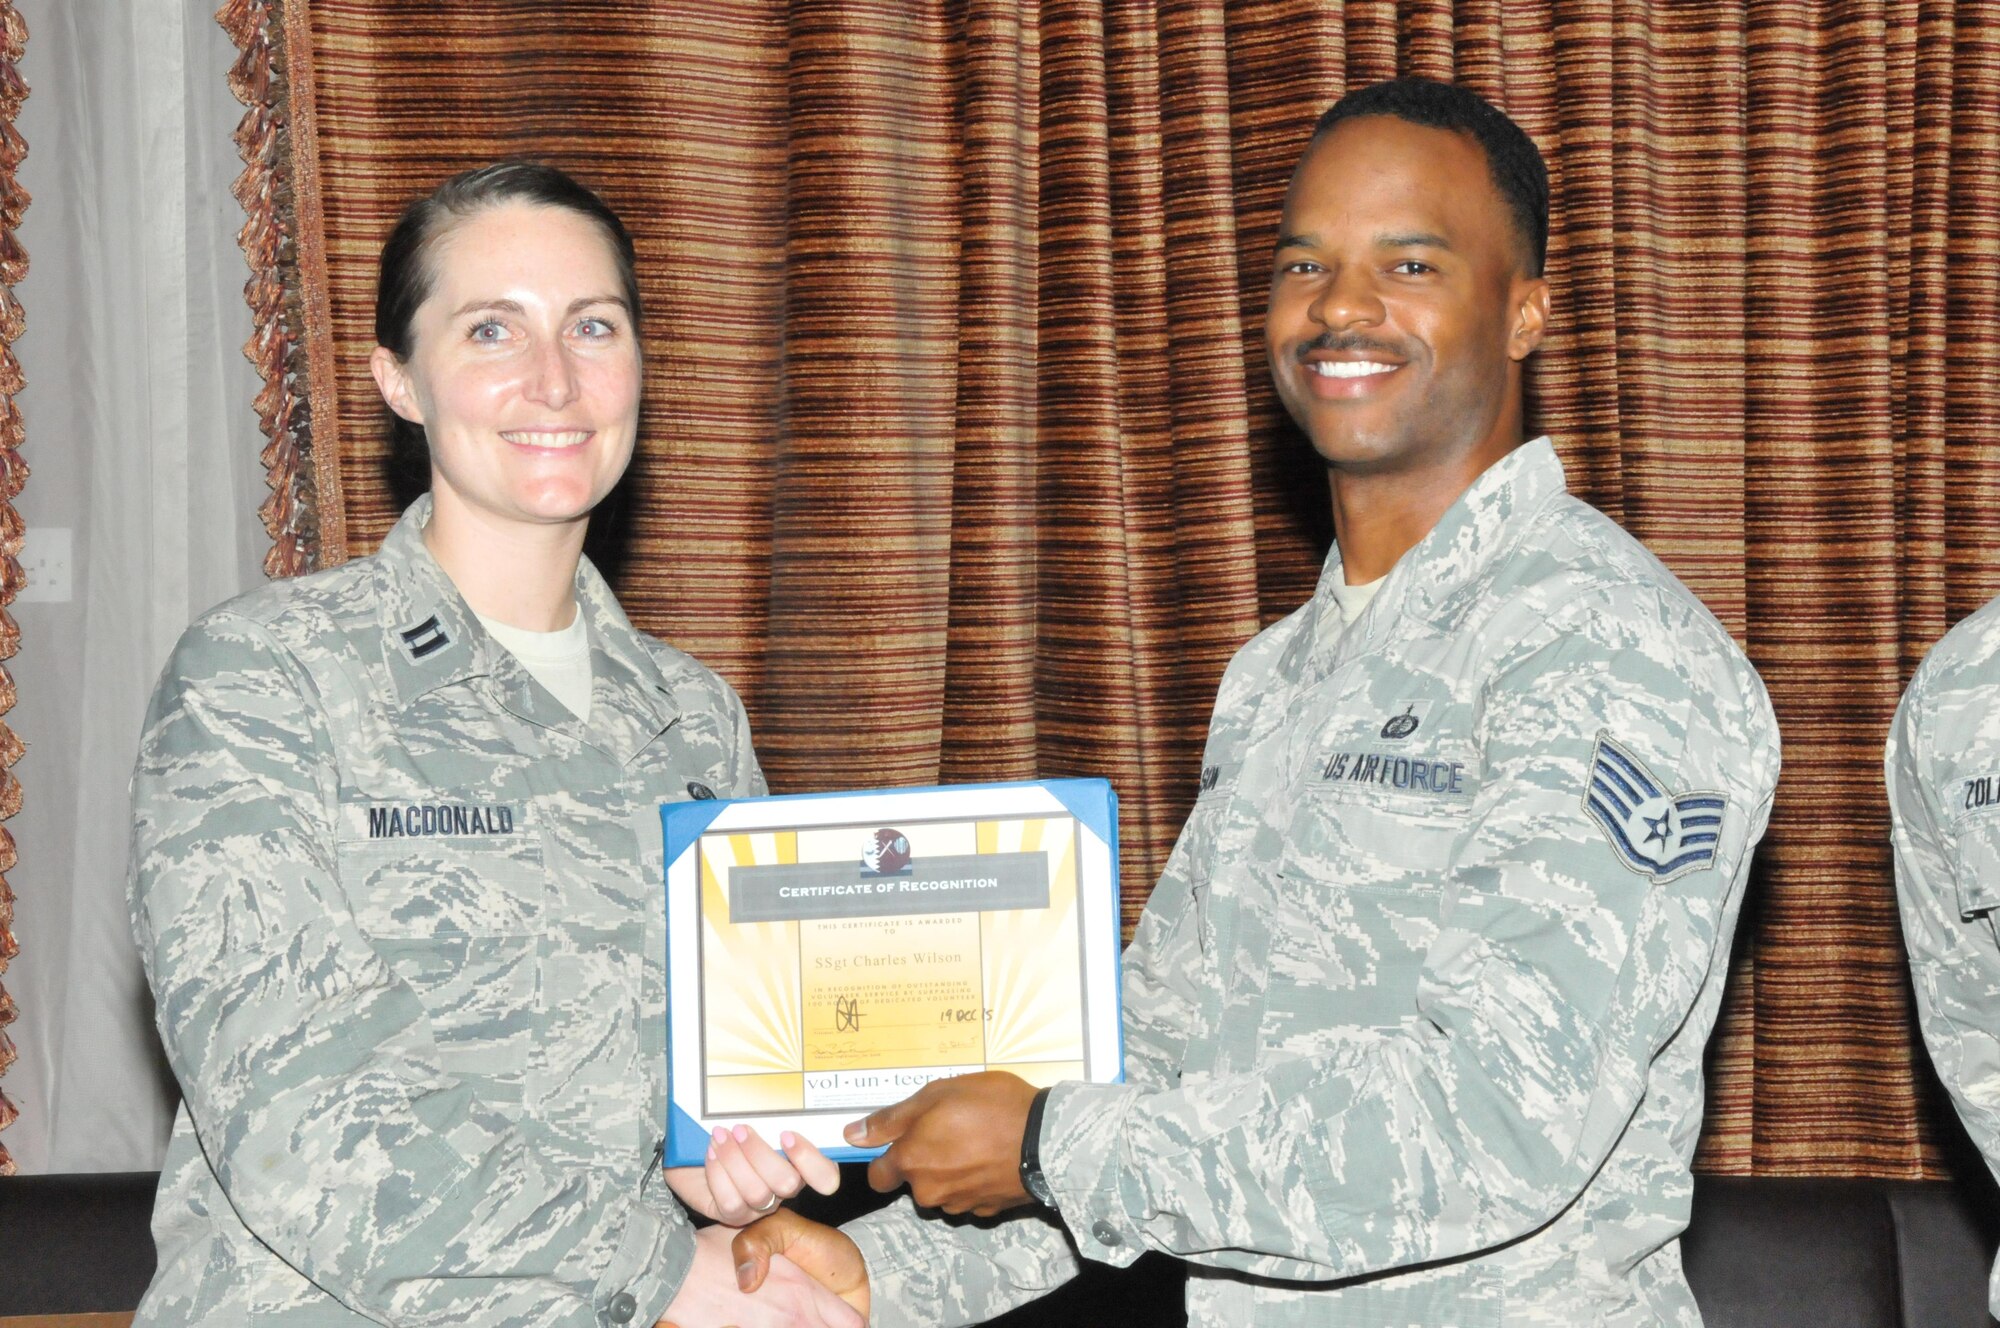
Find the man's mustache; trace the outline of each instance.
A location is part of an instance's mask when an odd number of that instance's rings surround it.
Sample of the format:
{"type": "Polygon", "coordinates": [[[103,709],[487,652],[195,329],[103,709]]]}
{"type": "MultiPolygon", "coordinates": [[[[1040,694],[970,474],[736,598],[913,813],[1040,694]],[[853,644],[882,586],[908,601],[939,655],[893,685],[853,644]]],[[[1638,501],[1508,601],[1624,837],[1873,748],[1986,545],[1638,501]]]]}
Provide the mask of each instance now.
{"type": "Polygon", "coordinates": [[[1402,347],[1357,333],[1336,333],[1328,331],[1301,345],[1294,354],[1301,360],[1313,352],[1342,353],[1364,352],[1381,354],[1399,361],[1409,359],[1402,347]]]}

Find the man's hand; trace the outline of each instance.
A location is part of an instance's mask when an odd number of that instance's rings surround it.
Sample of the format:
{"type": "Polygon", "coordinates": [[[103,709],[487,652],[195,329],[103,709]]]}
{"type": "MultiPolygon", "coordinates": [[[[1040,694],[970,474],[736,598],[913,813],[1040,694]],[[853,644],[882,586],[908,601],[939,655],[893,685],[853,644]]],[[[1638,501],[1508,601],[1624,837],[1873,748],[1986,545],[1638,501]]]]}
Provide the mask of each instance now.
{"type": "Polygon", "coordinates": [[[768,1271],[772,1273],[789,1262],[836,1296],[865,1320],[870,1310],[871,1296],[865,1262],[853,1240],[840,1230],[810,1220],[790,1210],[783,1208],[736,1234],[732,1247],[739,1287],[747,1294],[754,1293],[764,1284],[768,1271]]]}
{"type": "Polygon", "coordinates": [[[864,1147],[891,1145],[869,1165],[868,1178],[875,1191],[888,1192],[907,1182],[917,1204],[951,1213],[989,1216],[1030,1201],[1019,1175],[1020,1157],[1027,1117],[1037,1089],[1019,1077],[1004,1072],[990,1071],[930,1082],[911,1097],[848,1126],[844,1134],[851,1144],[864,1147]]]}
{"type": "Polygon", "coordinates": [[[696,1253],[690,1272],[657,1328],[721,1328],[865,1328],[865,1293],[859,1311],[826,1288],[786,1257],[769,1257],[767,1279],[759,1274],[759,1294],[752,1296],[741,1290],[729,1242],[740,1234],[728,1227],[712,1226],[695,1233],[696,1253]]]}

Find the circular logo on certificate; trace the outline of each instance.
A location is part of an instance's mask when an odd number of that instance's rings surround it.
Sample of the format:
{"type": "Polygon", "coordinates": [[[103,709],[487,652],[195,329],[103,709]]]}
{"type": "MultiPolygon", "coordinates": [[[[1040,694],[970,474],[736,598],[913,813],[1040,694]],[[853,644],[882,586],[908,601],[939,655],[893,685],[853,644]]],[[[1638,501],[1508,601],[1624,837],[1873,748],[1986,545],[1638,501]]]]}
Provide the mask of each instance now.
{"type": "Polygon", "coordinates": [[[912,858],[909,840],[901,831],[891,828],[884,828],[876,831],[873,839],[861,856],[861,867],[864,875],[883,876],[905,874],[911,870],[912,858]]]}

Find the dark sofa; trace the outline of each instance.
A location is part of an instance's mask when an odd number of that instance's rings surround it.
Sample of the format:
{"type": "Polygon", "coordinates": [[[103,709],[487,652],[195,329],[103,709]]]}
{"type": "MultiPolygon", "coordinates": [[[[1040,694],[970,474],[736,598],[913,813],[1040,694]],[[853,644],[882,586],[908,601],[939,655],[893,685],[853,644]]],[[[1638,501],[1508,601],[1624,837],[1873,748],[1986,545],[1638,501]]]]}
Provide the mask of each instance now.
{"type": "MultiPolygon", "coordinates": [[[[1722,1178],[1697,1180],[1693,1221],[1682,1246],[1686,1267],[1709,1328],[1994,1328],[1984,1308],[1987,1267],[2000,1236],[2000,1199],[1989,1184],[1722,1178]]],[[[148,1219],[156,1177],[151,1173],[0,1178],[0,1317],[117,1311],[134,1309],[154,1266],[148,1219]]],[[[1181,1324],[1181,1268],[1171,1261],[1150,1255],[1128,1271],[1094,1266],[1058,1294],[999,1321],[1015,1328],[1110,1324],[1181,1324]]],[[[859,1168],[849,1168],[841,1194],[806,1205],[816,1216],[837,1220],[873,1203],[859,1168]]]]}

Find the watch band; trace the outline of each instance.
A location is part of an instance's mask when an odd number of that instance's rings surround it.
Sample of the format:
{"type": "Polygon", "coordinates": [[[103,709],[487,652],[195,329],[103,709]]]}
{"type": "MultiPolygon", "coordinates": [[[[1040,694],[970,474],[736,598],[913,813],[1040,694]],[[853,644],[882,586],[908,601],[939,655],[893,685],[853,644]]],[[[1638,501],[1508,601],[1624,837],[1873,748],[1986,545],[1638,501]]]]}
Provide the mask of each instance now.
{"type": "Polygon", "coordinates": [[[1039,1138],[1047,1100],[1051,1090],[1045,1086],[1036,1093],[1029,1108],[1022,1139],[1019,1169],[1023,1187],[1035,1201],[1046,1207],[1054,1207],[1052,1190],[1042,1172],[1039,1156],[1039,1138]]]}

